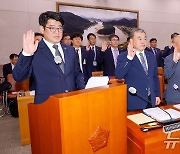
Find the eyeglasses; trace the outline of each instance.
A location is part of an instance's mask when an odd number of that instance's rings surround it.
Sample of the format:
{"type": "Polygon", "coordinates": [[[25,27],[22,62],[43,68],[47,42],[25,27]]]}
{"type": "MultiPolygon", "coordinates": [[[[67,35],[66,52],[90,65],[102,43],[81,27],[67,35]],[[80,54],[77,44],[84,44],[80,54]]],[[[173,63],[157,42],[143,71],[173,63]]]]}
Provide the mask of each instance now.
{"type": "Polygon", "coordinates": [[[58,32],[62,32],[63,31],[63,27],[56,28],[54,27],[44,27],[47,28],[52,32],[55,32],[57,29],[58,32]]]}

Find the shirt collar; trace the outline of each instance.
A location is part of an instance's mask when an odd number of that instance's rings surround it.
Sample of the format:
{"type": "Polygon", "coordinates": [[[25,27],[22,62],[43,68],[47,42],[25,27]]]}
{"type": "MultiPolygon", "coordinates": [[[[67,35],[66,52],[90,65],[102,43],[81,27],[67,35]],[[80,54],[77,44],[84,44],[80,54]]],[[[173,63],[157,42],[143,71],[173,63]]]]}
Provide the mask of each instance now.
{"type": "MultiPolygon", "coordinates": [[[[52,48],[54,44],[49,42],[44,38],[43,39],[43,40],[50,49],[52,48]]],[[[61,43],[58,43],[54,45],[58,45],[59,48],[60,44],[61,43]]]]}
{"type": "MultiPolygon", "coordinates": [[[[144,57],[144,51],[145,50],[141,51],[136,50],[136,55],[139,55],[139,53],[142,53],[144,57]]],[[[134,49],[133,50],[134,52],[134,49]]]]}

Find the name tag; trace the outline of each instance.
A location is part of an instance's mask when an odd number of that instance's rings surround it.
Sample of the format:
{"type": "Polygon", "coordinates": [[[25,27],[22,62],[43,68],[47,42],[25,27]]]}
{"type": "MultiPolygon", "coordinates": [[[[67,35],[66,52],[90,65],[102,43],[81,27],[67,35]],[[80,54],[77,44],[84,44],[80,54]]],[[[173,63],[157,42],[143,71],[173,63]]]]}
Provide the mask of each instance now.
{"type": "Polygon", "coordinates": [[[93,64],[93,66],[97,66],[97,63],[94,59],[93,64]]]}

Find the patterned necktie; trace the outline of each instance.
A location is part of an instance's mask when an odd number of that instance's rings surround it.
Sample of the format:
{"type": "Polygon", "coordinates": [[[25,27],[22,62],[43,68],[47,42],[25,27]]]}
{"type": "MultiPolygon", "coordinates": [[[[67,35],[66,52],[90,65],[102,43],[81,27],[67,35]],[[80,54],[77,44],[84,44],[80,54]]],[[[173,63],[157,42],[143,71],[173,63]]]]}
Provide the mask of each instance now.
{"type": "Polygon", "coordinates": [[[142,53],[139,53],[141,62],[141,64],[147,76],[148,73],[148,70],[146,64],[146,62],[142,53]]]}
{"type": "Polygon", "coordinates": [[[116,49],[114,49],[114,63],[116,68],[118,55],[118,50],[116,49]]]}
{"type": "Polygon", "coordinates": [[[53,45],[53,47],[55,50],[55,63],[56,61],[56,57],[58,60],[57,64],[58,62],[60,69],[61,67],[61,69],[64,74],[64,62],[59,50],[58,49],[58,45],[53,45]]]}
{"type": "Polygon", "coordinates": [[[155,48],[152,48],[154,53],[155,56],[156,54],[157,53],[155,48]]]}

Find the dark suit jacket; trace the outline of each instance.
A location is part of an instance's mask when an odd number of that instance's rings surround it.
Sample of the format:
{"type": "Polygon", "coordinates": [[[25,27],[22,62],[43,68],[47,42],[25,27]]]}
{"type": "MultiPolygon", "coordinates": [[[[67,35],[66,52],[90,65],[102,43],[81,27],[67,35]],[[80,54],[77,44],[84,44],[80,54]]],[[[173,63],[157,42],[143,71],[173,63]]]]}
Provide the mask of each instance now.
{"type": "Polygon", "coordinates": [[[88,80],[92,75],[91,67],[90,62],[90,60],[88,58],[88,50],[87,52],[85,48],[81,48],[82,63],[83,72],[84,76],[85,84],[86,84],[88,80]]]}
{"type": "MultiPolygon", "coordinates": [[[[159,48],[155,48],[156,52],[156,57],[157,65],[158,67],[162,67],[163,66],[162,61],[162,54],[160,49],[159,48]]],[[[149,51],[154,54],[154,53],[151,47],[147,49],[149,50],[149,51]]]]}
{"type": "Polygon", "coordinates": [[[101,55],[102,57],[101,52],[101,48],[97,46],[95,46],[96,54],[96,59],[95,59],[97,63],[97,66],[93,66],[93,63],[95,55],[94,51],[91,50],[91,48],[88,52],[88,58],[90,62],[91,71],[93,72],[94,71],[102,71],[102,63],[98,63],[100,62],[97,60],[101,55]]]}
{"type": "MultiPolygon", "coordinates": [[[[103,75],[106,76],[115,76],[115,69],[114,60],[111,48],[108,48],[105,52],[101,51],[101,56],[99,56],[98,62],[101,63],[103,63],[103,75]]],[[[117,49],[119,50],[119,54],[121,53],[121,49],[117,49]]]]}
{"type": "Polygon", "coordinates": [[[173,60],[173,54],[171,54],[165,58],[164,73],[165,77],[168,78],[168,82],[164,95],[165,99],[167,103],[167,104],[171,104],[180,103],[180,93],[179,91],[174,89],[173,86],[175,84],[179,86],[180,88],[180,62],[176,63],[173,60]]]}
{"type": "Polygon", "coordinates": [[[84,84],[84,79],[79,66],[76,53],[73,47],[67,45],[61,44],[62,48],[64,52],[65,62],[65,73],[63,74],[59,66],[55,63],[54,58],[50,50],[43,40],[39,43],[37,50],[33,56],[24,56],[21,54],[15,67],[13,70],[13,76],[16,81],[22,81],[31,76],[31,73],[34,78],[35,86],[35,103],[41,103],[48,99],[49,96],[55,94],[62,93],[68,91],[72,91],[78,89],[82,89],[85,87],[84,84]]]}
{"type": "MultiPolygon", "coordinates": [[[[148,100],[148,87],[150,88],[151,96],[151,101],[153,108],[155,105],[155,97],[159,97],[160,95],[160,90],[158,77],[157,72],[156,58],[155,55],[154,55],[148,51],[145,51],[146,59],[147,57],[148,69],[148,75],[146,75],[144,70],[137,56],[135,55],[132,61],[127,58],[127,51],[123,53],[121,53],[118,57],[117,66],[115,72],[116,77],[119,79],[120,79],[124,78],[126,83],[128,87],[133,87],[137,89],[137,93],[142,96],[147,100],[148,100]]],[[[132,95],[129,92],[128,94],[128,110],[134,110],[141,109],[145,109],[147,105],[147,102],[136,96],[132,95]]]]}
{"type": "Polygon", "coordinates": [[[7,81],[7,76],[8,74],[12,74],[12,68],[11,63],[10,63],[3,65],[3,75],[6,81],[7,81]]]}

